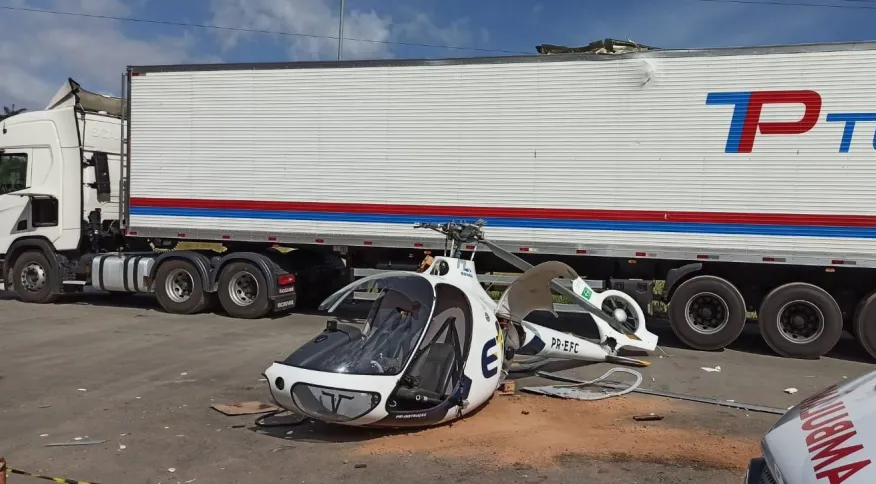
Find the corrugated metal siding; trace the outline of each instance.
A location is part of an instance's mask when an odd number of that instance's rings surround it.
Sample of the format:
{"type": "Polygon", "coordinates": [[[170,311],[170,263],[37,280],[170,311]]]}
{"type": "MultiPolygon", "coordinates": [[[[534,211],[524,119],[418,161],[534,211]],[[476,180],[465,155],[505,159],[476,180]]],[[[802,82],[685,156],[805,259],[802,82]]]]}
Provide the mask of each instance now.
{"type": "MultiPolygon", "coordinates": [[[[849,153],[838,153],[844,123],[826,123],[826,113],[876,111],[876,86],[872,81],[876,52],[852,52],[636,59],[606,61],[327,69],[252,70],[150,73],[132,78],[131,198],[293,201],[499,207],[795,214],[876,215],[874,123],[858,123],[849,153]],[[824,102],[817,125],[801,135],[758,135],[751,154],[724,154],[733,107],[705,105],[708,92],[814,89],[824,102]]],[[[486,228],[491,238],[639,246],[683,246],[708,250],[746,250],[874,253],[870,236],[799,237],[620,230],[565,230],[557,227],[535,228],[525,227],[486,228]]],[[[300,221],[264,218],[184,217],[182,212],[148,215],[134,210],[131,226],[191,229],[223,227],[228,230],[411,236],[410,224],[300,221]]],[[[803,115],[802,105],[765,106],[761,121],[795,121],[803,115]]]]}

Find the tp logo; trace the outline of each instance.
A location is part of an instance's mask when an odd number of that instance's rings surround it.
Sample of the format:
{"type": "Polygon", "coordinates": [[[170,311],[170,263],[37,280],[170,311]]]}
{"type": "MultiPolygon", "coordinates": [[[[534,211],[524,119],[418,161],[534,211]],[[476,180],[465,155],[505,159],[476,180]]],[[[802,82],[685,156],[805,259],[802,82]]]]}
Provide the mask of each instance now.
{"type": "Polygon", "coordinates": [[[802,134],[812,129],[818,121],[822,105],[822,98],[817,92],[809,90],[797,90],[793,91],[771,91],[708,93],[706,105],[735,105],[725,150],[726,153],[751,153],[758,130],[762,135],[779,134],[802,134]],[[806,109],[801,119],[794,121],[770,122],[762,122],[760,118],[763,106],[770,104],[802,104],[806,109]]]}

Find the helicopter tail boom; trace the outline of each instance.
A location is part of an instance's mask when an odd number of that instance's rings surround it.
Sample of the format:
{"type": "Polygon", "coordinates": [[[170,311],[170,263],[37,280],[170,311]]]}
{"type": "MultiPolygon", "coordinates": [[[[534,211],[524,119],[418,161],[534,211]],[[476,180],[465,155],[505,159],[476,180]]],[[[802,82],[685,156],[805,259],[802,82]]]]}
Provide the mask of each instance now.
{"type": "Polygon", "coordinates": [[[648,362],[613,355],[606,348],[581,337],[524,321],[522,325],[525,335],[522,346],[518,352],[522,355],[537,356],[541,358],[550,358],[574,360],[593,362],[610,362],[628,364],[639,366],[647,366],[648,362]]]}

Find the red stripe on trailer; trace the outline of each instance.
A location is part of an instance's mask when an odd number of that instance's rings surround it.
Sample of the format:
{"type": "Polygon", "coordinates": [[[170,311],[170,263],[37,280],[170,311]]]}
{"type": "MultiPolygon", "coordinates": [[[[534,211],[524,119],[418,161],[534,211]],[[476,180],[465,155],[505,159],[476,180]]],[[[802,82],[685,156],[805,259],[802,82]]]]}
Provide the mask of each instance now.
{"type": "Polygon", "coordinates": [[[576,252],[578,254],[587,254],[588,252],[588,250],[584,249],[577,249],[576,252]]]}
{"type": "Polygon", "coordinates": [[[600,220],[607,221],[699,223],[771,225],[869,227],[876,227],[876,215],[760,213],[623,210],[516,207],[492,207],[425,205],[401,205],[287,201],[181,199],[132,197],[129,205],[136,207],[191,208],[242,210],[295,211],[337,213],[356,213],[398,215],[421,215],[451,217],[494,218],[523,218],[561,220],[600,220]]]}
{"type": "Polygon", "coordinates": [[[364,241],[363,243],[364,245],[369,246],[373,245],[373,242],[371,241],[364,241]]]}
{"type": "Polygon", "coordinates": [[[645,252],[636,252],[635,255],[637,257],[646,257],[647,255],[647,253],[645,252]]]}
{"type": "Polygon", "coordinates": [[[267,239],[269,241],[277,241],[277,237],[275,236],[268,236],[267,239]]]}
{"type": "Polygon", "coordinates": [[[222,239],[227,240],[231,239],[233,237],[230,235],[222,235],[222,239]]]}
{"type": "Polygon", "coordinates": [[[414,247],[423,247],[424,245],[423,243],[419,242],[415,242],[414,245],[414,247]]]}
{"type": "Polygon", "coordinates": [[[186,234],[184,233],[179,233],[178,232],[177,237],[184,238],[186,237],[186,234]]]}

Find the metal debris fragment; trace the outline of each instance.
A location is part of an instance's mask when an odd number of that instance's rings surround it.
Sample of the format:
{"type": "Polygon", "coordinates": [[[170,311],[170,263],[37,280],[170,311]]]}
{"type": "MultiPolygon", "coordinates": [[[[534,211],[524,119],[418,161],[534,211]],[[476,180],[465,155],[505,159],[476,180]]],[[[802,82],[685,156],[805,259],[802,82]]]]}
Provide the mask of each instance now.
{"type": "MultiPolygon", "coordinates": [[[[694,396],[664,392],[640,387],[634,389],[632,392],[668,398],[695,402],[740,409],[764,413],[769,413],[779,415],[784,415],[787,410],[778,408],[759,405],[731,402],[724,401],[712,398],[694,396]]],[[[548,372],[540,371],[536,374],[545,378],[573,383],[587,383],[587,382],[548,372]]],[[[621,384],[612,382],[599,382],[598,385],[616,389],[625,387],[621,384]]]]}
{"type": "MultiPolygon", "coordinates": [[[[551,396],[589,401],[601,400],[607,398],[619,396],[632,392],[642,383],[643,377],[640,372],[626,368],[613,368],[598,378],[590,381],[577,381],[568,385],[552,385],[536,387],[527,387],[521,389],[524,391],[551,396]],[[605,384],[599,384],[613,373],[626,373],[632,375],[636,378],[635,382],[631,384],[622,385],[612,388],[605,384]],[[582,388],[581,387],[589,386],[602,387],[598,390],[582,388]]],[[[545,374],[550,375],[550,373],[542,372],[538,372],[539,375],[545,374]]]]}
{"type": "Polygon", "coordinates": [[[80,440],[76,441],[52,443],[46,445],[47,447],[56,446],[66,446],[87,445],[92,445],[99,444],[107,442],[107,440],[80,440]]]}

